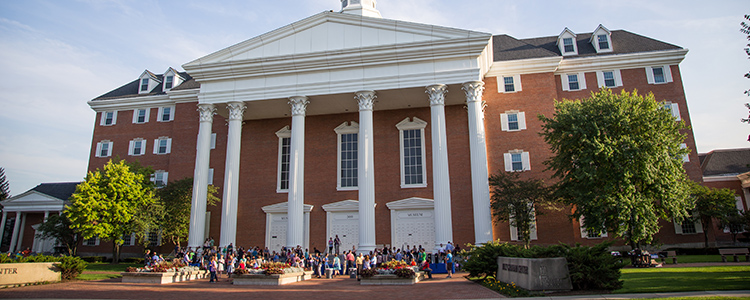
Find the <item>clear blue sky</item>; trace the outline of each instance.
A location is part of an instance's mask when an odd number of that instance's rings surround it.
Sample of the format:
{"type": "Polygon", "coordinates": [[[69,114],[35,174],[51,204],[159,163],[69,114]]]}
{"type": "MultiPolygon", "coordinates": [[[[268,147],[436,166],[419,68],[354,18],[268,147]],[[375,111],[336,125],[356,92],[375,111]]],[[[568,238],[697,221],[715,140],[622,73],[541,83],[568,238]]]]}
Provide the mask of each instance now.
{"type": "MultiPolygon", "coordinates": [[[[184,63],[320,12],[340,9],[340,0],[305,0],[283,1],[252,0],[208,1],[203,0],[161,1],[88,0],[22,1],[0,0],[0,166],[5,168],[12,194],[17,195],[43,182],[80,181],[85,177],[95,115],[85,102],[137,78],[146,68],[159,74],[171,66],[179,70],[184,63]]],[[[575,32],[592,32],[600,23],[611,30],[623,29],[684,47],[691,51],[680,65],[699,152],[728,148],[750,147],[747,141],[750,126],[738,121],[749,114],[742,104],[750,100],[742,92],[750,87],[750,81],[742,76],[750,69],[750,63],[743,50],[747,40],[738,30],[744,14],[750,14],[750,4],[746,0],[724,1],[669,0],[665,1],[506,1],[490,0],[458,1],[436,0],[379,0],[377,6],[384,18],[403,20],[526,38],[558,35],[566,26],[575,32]]]]}

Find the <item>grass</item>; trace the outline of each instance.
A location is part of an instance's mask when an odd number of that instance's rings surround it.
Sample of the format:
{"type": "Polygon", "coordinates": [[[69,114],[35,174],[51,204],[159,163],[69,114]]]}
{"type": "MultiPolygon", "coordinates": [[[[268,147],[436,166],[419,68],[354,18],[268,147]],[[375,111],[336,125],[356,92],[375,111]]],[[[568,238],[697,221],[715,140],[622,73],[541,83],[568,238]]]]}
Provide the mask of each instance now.
{"type": "Polygon", "coordinates": [[[75,279],[79,280],[83,280],[87,281],[94,280],[99,280],[115,278],[121,278],[122,276],[118,274],[81,274],[75,279]]]}
{"type": "Polygon", "coordinates": [[[142,267],[142,264],[132,263],[121,263],[117,264],[103,263],[89,263],[83,273],[79,275],[76,279],[81,280],[98,280],[114,278],[119,278],[121,277],[120,273],[125,271],[127,267],[142,267]],[[107,273],[85,273],[90,271],[97,272],[109,272],[107,273]]]}
{"type": "MultiPolygon", "coordinates": [[[[721,255],[677,255],[678,264],[689,263],[696,263],[717,262],[721,262],[721,255]]],[[[665,260],[669,265],[673,261],[669,258],[665,260]]],[[[729,258],[730,262],[732,259],[730,256],[729,258]]]]}
{"type": "Polygon", "coordinates": [[[741,290],[750,289],[750,266],[714,266],[710,267],[653,268],[629,269],[622,269],[622,275],[621,279],[624,280],[624,286],[620,289],[613,292],[615,293],[632,293],[665,292],[700,291],[723,290],[741,290]]]}

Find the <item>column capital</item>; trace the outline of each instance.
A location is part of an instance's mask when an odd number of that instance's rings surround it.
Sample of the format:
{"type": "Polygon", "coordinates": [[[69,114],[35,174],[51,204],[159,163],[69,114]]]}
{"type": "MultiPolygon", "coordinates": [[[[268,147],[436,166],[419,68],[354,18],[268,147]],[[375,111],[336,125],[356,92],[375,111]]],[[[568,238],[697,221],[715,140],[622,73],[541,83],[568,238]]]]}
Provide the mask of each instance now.
{"type": "Polygon", "coordinates": [[[308,97],[304,96],[291,96],[293,97],[289,97],[289,99],[288,103],[291,107],[292,116],[304,116],[306,111],[306,108],[309,103],[308,97]]]}
{"type": "Polygon", "coordinates": [[[484,82],[480,81],[471,81],[463,84],[461,89],[464,90],[467,99],[467,103],[474,102],[482,102],[482,94],[484,90],[484,82]]]}
{"type": "Polygon", "coordinates": [[[242,121],[244,118],[244,113],[247,107],[244,103],[245,102],[231,102],[227,103],[227,108],[229,112],[229,116],[228,119],[231,120],[237,120],[242,121]]]}
{"type": "Polygon", "coordinates": [[[363,91],[359,91],[355,93],[355,98],[358,102],[359,110],[362,111],[372,111],[375,98],[377,98],[375,91],[369,90],[365,90],[363,91]]]}
{"type": "Polygon", "coordinates": [[[445,95],[448,91],[446,84],[433,84],[435,85],[430,85],[426,87],[425,93],[427,93],[429,97],[430,104],[431,106],[438,105],[445,105],[445,95]]]}
{"type": "Polygon", "coordinates": [[[197,107],[198,105],[197,111],[199,112],[200,118],[200,122],[209,122],[209,123],[213,122],[213,115],[215,114],[216,110],[216,109],[213,104],[208,103],[204,103],[202,104],[198,104],[197,107]]]}

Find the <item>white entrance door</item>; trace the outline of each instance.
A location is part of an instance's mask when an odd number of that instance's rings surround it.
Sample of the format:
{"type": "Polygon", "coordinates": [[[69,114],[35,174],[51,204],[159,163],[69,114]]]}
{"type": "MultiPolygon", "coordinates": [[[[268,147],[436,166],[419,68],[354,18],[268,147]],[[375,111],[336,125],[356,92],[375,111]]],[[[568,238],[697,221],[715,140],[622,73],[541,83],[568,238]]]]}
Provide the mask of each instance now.
{"type": "Polygon", "coordinates": [[[421,245],[424,249],[433,249],[435,241],[434,213],[432,209],[421,209],[417,210],[398,210],[395,214],[395,219],[392,219],[392,225],[395,230],[394,242],[393,246],[402,249],[407,246],[410,248],[421,245]]]}
{"type": "Polygon", "coordinates": [[[337,234],[341,241],[340,250],[342,253],[352,249],[353,245],[355,248],[358,244],[359,238],[359,218],[357,210],[350,212],[334,212],[330,213],[331,220],[329,236],[335,238],[337,234]]]}
{"type": "Polygon", "coordinates": [[[286,239],[288,222],[287,214],[271,214],[269,217],[271,218],[268,235],[269,240],[268,245],[269,250],[279,252],[286,243],[286,239]]]}

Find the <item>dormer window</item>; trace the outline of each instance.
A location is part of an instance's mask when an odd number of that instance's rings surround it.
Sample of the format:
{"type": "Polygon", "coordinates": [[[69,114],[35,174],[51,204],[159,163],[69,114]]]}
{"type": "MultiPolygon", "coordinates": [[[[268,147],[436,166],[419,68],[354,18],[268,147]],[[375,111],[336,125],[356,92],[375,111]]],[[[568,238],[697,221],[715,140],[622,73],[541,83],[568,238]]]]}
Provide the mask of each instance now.
{"type": "Polygon", "coordinates": [[[147,78],[143,78],[141,79],[140,90],[142,92],[147,92],[148,90],[149,83],[149,79],[147,78]]]}
{"type": "Polygon", "coordinates": [[[165,83],[164,88],[166,89],[170,89],[174,86],[173,85],[174,76],[170,76],[172,75],[165,77],[165,83]]]}
{"type": "Polygon", "coordinates": [[[558,36],[557,45],[560,51],[563,56],[574,55],[578,54],[576,34],[569,29],[565,28],[562,33],[558,36]]]}
{"type": "Polygon", "coordinates": [[[564,53],[566,53],[575,52],[575,48],[574,46],[573,39],[571,38],[565,38],[563,39],[564,49],[564,53]]]}
{"type": "Polygon", "coordinates": [[[598,54],[599,53],[607,52],[611,52],[614,50],[612,49],[611,32],[607,28],[600,24],[597,28],[592,34],[590,42],[598,54]]]}

